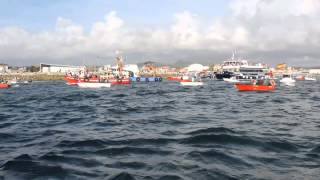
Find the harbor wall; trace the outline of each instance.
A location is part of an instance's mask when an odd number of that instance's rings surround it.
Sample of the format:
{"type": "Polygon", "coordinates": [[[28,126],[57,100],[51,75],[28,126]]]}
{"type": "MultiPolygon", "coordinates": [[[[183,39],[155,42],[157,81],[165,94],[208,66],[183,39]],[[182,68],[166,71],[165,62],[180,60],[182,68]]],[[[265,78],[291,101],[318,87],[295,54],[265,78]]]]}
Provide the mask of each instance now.
{"type": "Polygon", "coordinates": [[[0,79],[8,80],[8,81],[16,78],[19,80],[24,80],[41,81],[50,81],[59,80],[63,80],[65,75],[64,73],[38,73],[40,72],[34,73],[29,72],[27,73],[12,73],[0,74],[0,79]]]}

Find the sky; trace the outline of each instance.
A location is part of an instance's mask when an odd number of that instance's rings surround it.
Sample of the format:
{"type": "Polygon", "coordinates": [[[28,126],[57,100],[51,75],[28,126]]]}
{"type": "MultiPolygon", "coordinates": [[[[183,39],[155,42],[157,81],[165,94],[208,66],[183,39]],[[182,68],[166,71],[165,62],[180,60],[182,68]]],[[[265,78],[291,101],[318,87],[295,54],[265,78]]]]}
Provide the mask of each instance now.
{"type": "Polygon", "coordinates": [[[320,66],[320,0],[196,0],[75,0],[0,0],[0,63],[6,63],[12,65],[25,65],[45,63],[83,65],[88,64],[109,64],[114,62],[114,58],[120,52],[128,63],[135,63],[147,61],[155,61],[166,64],[178,62],[202,63],[206,64],[219,63],[231,57],[232,51],[237,50],[237,57],[256,62],[262,62],[272,65],[283,62],[296,66],[320,66]]]}

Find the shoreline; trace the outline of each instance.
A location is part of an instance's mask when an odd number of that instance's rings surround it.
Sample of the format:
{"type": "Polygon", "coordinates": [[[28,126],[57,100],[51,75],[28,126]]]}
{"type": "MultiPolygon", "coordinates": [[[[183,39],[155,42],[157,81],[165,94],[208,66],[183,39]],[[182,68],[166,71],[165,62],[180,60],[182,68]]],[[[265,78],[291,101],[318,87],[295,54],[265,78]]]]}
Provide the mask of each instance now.
{"type": "Polygon", "coordinates": [[[38,73],[37,73],[12,73],[8,74],[0,74],[0,79],[3,79],[8,81],[12,80],[16,78],[19,80],[23,80],[42,81],[50,81],[63,80],[65,75],[64,72],[62,75],[61,73],[57,74],[38,73]]]}

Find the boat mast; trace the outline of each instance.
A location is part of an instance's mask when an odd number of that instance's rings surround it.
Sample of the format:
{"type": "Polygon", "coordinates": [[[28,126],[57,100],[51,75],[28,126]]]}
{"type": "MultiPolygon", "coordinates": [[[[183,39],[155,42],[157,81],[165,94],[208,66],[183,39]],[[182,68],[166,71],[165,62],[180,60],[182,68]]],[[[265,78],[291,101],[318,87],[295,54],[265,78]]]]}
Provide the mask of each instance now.
{"type": "Polygon", "coordinates": [[[124,64],[122,56],[118,56],[117,58],[116,56],[116,61],[118,70],[119,72],[119,76],[122,77],[122,73],[124,65],[124,64]]]}

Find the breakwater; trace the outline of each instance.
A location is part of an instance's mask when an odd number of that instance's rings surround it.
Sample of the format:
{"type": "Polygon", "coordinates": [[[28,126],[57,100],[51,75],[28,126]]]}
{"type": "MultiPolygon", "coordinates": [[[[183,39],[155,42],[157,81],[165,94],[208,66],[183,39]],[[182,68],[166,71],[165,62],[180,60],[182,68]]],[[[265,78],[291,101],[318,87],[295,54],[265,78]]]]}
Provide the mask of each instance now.
{"type": "Polygon", "coordinates": [[[8,74],[2,74],[0,75],[0,79],[9,80],[15,79],[15,78],[19,80],[25,80],[42,81],[48,81],[59,80],[63,80],[64,76],[64,74],[62,73],[46,74],[48,73],[12,73],[8,74]]]}

